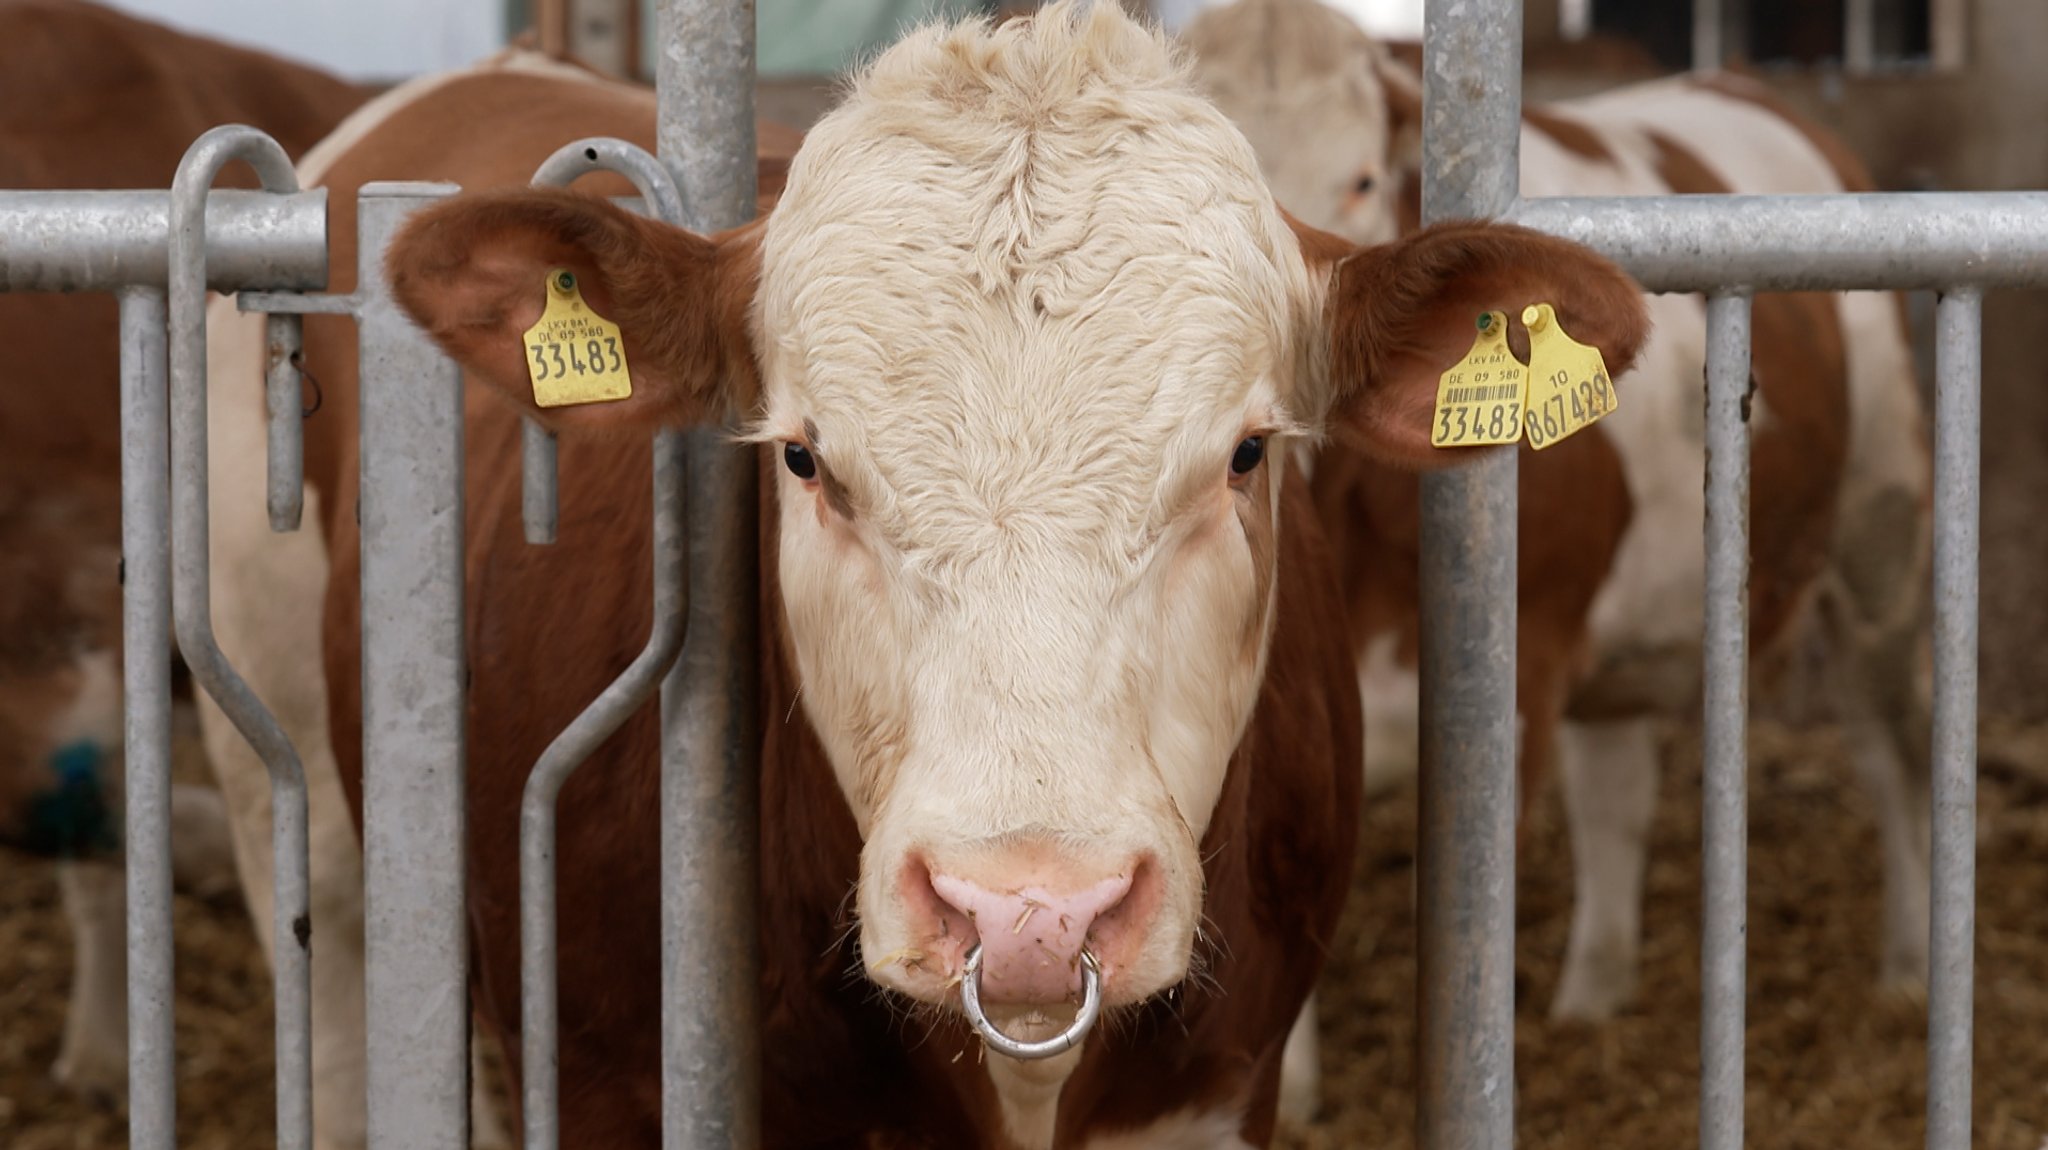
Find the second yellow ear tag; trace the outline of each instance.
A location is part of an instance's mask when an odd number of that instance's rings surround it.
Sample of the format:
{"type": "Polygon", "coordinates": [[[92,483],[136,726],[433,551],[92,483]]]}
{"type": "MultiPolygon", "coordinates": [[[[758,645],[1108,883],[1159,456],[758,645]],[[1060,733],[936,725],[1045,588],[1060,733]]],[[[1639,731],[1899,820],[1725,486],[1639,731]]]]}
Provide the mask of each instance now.
{"type": "Polygon", "coordinates": [[[1526,369],[1513,355],[1506,342],[1507,323],[1505,314],[1495,311],[1478,316],[1478,335],[1464,359],[1440,376],[1431,442],[1434,447],[1463,447],[1514,443],[1522,436],[1522,417],[1527,377],[1526,369]]]}
{"type": "Polygon", "coordinates": [[[546,274],[547,301],[541,318],[524,333],[528,370],[536,405],[545,408],[628,399],[632,391],[619,326],[595,313],[583,299],[574,272],[557,267],[546,274]]]}
{"type": "Polygon", "coordinates": [[[1522,319],[1530,334],[1529,389],[1525,420],[1529,442],[1533,449],[1542,450],[1586,428],[1617,408],[1617,394],[1597,348],[1575,342],[1558,324],[1551,304],[1541,303],[1525,308],[1522,319]]]}

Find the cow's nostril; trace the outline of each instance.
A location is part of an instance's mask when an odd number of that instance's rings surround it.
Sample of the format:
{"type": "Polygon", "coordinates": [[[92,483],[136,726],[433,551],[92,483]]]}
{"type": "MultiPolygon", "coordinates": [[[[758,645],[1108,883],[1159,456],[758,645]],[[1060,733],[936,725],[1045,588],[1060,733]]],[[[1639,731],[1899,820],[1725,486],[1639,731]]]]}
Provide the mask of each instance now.
{"type": "Polygon", "coordinates": [[[1081,989],[1081,953],[1091,945],[1091,930],[1116,921],[1121,935],[1131,926],[1113,914],[1131,893],[1136,866],[1084,886],[1062,889],[1018,871],[1016,879],[997,888],[943,873],[930,874],[930,888],[953,915],[964,920],[982,948],[981,993],[989,1002],[1047,1004],[1073,999],[1081,989]]]}

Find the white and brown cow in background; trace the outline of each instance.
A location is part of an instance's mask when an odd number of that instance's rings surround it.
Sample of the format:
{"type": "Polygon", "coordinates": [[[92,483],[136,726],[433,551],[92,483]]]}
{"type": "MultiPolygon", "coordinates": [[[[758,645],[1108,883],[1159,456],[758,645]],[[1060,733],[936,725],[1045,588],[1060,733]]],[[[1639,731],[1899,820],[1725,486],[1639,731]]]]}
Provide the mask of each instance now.
{"type": "MultiPolygon", "coordinates": [[[[649,223],[584,194],[519,188],[546,153],[581,134],[652,140],[648,94],[590,79],[499,67],[425,84],[358,118],[306,166],[333,194],[336,287],[353,280],[353,190],[368,179],[454,179],[471,192],[414,218],[387,264],[402,303],[467,369],[471,901],[481,1014],[501,1037],[517,1038],[516,826],[522,780],[547,742],[639,648],[649,623],[647,431],[736,408],[761,449],[762,941],[768,1141],[772,1146],[1238,1147],[1271,1138],[1283,1041],[1313,980],[1346,888],[1359,785],[1356,683],[1333,561],[1286,447],[1334,429],[1398,467],[1452,461],[1426,445],[1436,375],[1462,354],[1478,311],[1548,299],[1618,367],[1633,360],[1644,316],[1634,284],[1584,249],[1501,225],[1463,224],[1368,249],[1294,223],[1280,211],[1243,136],[1195,92],[1171,47],[1109,5],[1053,5],[1031,20],[923,29],[881,56],[802,145],[779,201],[759,223],[708,238],[649,223]],[[540,413],[563,430],[561,542],[529,549],[519,532],[518,415],[532,409],[524,342],[553,268],[573,269],[593,308],[620,323],[635,385],[630,401],[540,413]],[[957,1015],[961,954],[976,939],[991,956],[983,984],[1000,1020],[1029,1032],[1067,1017],[1083,948],[1100,960],[1111,1015],[1076,1053],[1029,1065],[982,1052],[957,1015]]],[[[561,795],[562,1129],[565,1147],[653,1146],[659,1131],[656,727],[651,709],[626,724],[561,795]]],[[[249,619],[216,621],[259,692],[326,690],[327,712],[283,716],[360,798],[355,435],[332,424],[307,444],[320,524],[281,562],[246,485],[216,470],[215,555],[218,601],[251,603],[249,619]],[[304,619],[326,599],[325,668],[306,659],[303,629],[269,630],[259,615],[304,619]]],[[[231,387],[260,364],[260,327],[222,307],[212,317],[217,442],[261,441],[261,405],[231,387]]],[[[335,410],[354,413],[354,332],[310,317],[306,353],[335,410]]]]}
{"type": "MultiPolygon", "coordinates": [[[[1616,412],[1589,435],[1522,457],[1520,705],[1524,722],[1524,804],[1558,743],[1578,880],[1570,949],[1552,1010],[1559,1017],[1606,1018],[1635,993],[1643,870],[1659,769],[1654,721],[1697,707],[1703,619],[1704,306],[1699,296],[1649,296],[1653,332],[1616,412]]],[[[1813,604],[1830,641],[1830,671],[1851,735],[1855,764],[1879,806],[1887,889],[1880,972],[1887,985],[1924,986],[1927,957],[1927,730],[1919,644],[1928,588],[1930,461],[1899,300],[1880,293],[1761,295],[1754,300],[1751,623],[1759,657],[1782,645],[1813,604]]],[[[1366,242],[1415,228],[1420,101],[1419,81],[1342,14],[1312,0],[1243,0],[1203,12],[1185,31],[1203,88],[1249,135],[1277,197],[1308,222],[1366,242]]],[[[1777,105],[1759,84],[1717,74],[1656,81],[1524,112],[1520,177],[1523,196],[1871,191],[1868,177],[1840,143],[1777,105]]],[[[1314,464],[1319,511],[1344,561],[1368,719],[1368,772],[1381,785],[1414,770],[1415,490],[1339,442],[1314,464]]]]}
{"type": "MultiPolygon", "coordinates": [[[[73,985],[55,1076],[72,1089],[112,1102],[124,1095],[127,1067],[126,905],[121,846],[122,738],[120,536],[120,433],[116,303],[108,294],[0,294],[0,613],[0,845],[59,857],[59,889],[74,940],[73,985]]],[[[217,124],[242,121],[268,132],[292,155],[300,154],[367,98],[368,92],[314,69],[177,31],[80,0],[0,0],[0,187],[11,189],[165,188],[190,142],[217,124]]],[[[220,796],[210,788],[179,784],[171,790],[173,863],[180,890],[231,892],[235,880],[220,796]]],[[[247,170],[230,169],[223,186],[254,186],[247,170]]],[[[181,728],[192,719],[183,699],[174,713],[181,728]]]]}

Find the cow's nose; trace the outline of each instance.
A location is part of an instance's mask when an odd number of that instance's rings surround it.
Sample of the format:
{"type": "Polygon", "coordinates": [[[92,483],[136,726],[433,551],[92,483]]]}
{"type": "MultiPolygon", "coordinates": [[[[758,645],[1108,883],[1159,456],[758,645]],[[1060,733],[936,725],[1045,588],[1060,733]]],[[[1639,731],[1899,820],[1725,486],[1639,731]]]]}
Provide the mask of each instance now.
{"type": "Polygon", "coordinates": [[[982,1000],[994,1004],[1048,1004],[1077,999],[1082,986],[1081,955],[1088,948],[1108,969],[1134,926],[1124,913],[1138,867],[1126,867],[1122,872],[1073,890],[1026,881],[996,889],[944,873],[930,873],[930,885],[939,902],[966,920],[967,947],[979,941],[982,957],[980,984],[982,1000]]]}

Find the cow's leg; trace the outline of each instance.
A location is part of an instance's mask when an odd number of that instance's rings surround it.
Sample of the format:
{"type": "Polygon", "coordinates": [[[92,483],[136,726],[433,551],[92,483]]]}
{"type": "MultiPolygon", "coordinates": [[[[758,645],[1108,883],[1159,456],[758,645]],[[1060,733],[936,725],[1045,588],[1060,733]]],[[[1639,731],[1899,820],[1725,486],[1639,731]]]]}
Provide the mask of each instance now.
{"type": "Polygon", "coordinates": [[[65,860],[57,866],[61,900],[74,940],[73,979],[60,1052],[53,1069],[54,1078],[66,1087],[97,1102],[113,1106],[125,1098],[127,1062],[127,974],[125,872],[118,860],[65,860]]]}
{"type": "Polygon", "coordinates": [[[1281,1122],[1299,1126],[1313,1122],[1319,1109],[1320,1086],[1319,1035],[1315,993],[1311,992],[1289,1034],[1283,1052],[1278,1110],[1281,1122]]]}
{"type": "MultiPolygon", "coordinates": [[[[313,1102],[317,1150],[357,1150],[366,1142],[362,870],[359,846],[336,766],[328,729],[326,687],[320,656],[320,626],[328,569],[318,489],[307,488],[300,531],[272,534],[263,502],[268,480],[262,380],[265,361],[262,318],[237,314],[231,301],[218,300],[209,313],[209,416],[213,620],[218,643],[259,698],[267,704],[299,752],[308,788],[313,1102]]],[[[237,870],[266,959],[274,956],[271,794],[267,769],[211,700],[202,700],[200,715],[206,750],[229,815],[237,870]]]]}
{"type": "Polygon", "coordinates": [[[1632,1001],[1638,978],[1644,868],[1660,770],[1653,722],[1647,718],[1599,723],[1564,723],[1560,758],[1574,862],[1574,910],[1565,969],[1550,1013],[1557,1019],[1604,1020],[1632,1001]]]}
{"type": "Polygon", "coordinates": [[[1874,801],[1882,840],[1885,892],[1881,971],[1886,986],[1913,994],[1923,990],[1928,976],[1931,650],[1926,644],[1930,609],[1932,473],[1924,413],[1898,299],[1878,293],[1847,293],[1840,298],[1851,371],[1852,434],[1827,575],[1820,599],[1830,647],[1829,669],[1856,771],[1874,801]]]}
{"type": "Polygon", "coordinates": [[[1857,611],[1853,596],[1838,585],[1827,594],[1830,648],[1829,672],[1844,722],[1852,763],[1875,808],[1882,847],[1885,903],[1879,977],[1886,988],[1915,998],[1925,993],[1929,964],[1931,751],[1929,702],[1920,675],[1929,653],[1920,633],[1918,612],[1895,626],[1870,622],[1857,611]]]}
{"type": "Polygon", "coordinates": [[[225,897],[236,889],[238,882],[231,827],[221,792],[211,787],[177,784],[171,790],[173,884],[178,891],[209,900],[225,897]]]}

